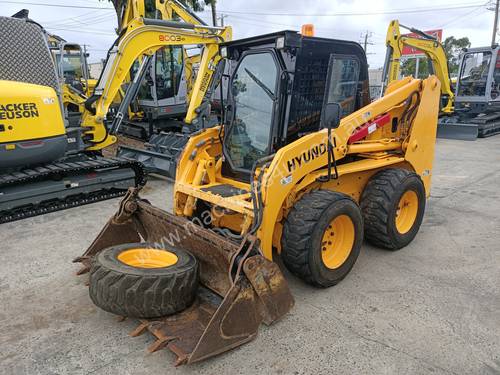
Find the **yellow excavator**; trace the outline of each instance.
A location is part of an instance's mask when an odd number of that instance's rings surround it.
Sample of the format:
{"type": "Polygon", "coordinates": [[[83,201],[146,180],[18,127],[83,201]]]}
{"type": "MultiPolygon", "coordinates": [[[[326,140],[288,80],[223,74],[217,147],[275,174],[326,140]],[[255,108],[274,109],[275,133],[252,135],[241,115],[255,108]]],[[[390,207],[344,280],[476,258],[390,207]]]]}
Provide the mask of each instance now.
{"type": "Polygon", "coordinates": [[[85,109],[84,106],[85,102],[92,93],[97,83],[97,79],[91,79],[89,68],[87,61],[87,54],[78,43],[69,43],[63,39],[53,34],[49,34],[49,46],[52,53],[62,88],[62,100],[68,122],[70,126],[78,126],[81,116],[85,109]]]}
{"type": "MultiPolygon", "coordinates": [[[[117,155],[127,159],[140,161],[148,172],[160,174],[173,179],[175,175],[176,160],[189,138],[189,134],[195,132],[204,126],[216,123],[217,114],[210,110],[205,111],[204,121],[197,124],[187,124],[184,120],[193,91],[195,72],[200,63],[203,45],[169,46],[158,50],[145,70],[144,77],[135,97],[132,101],[128,118],[124,118],[120,130],[120,134],[145,141],[144,146],[137,148],[126,144],[118,146],[117,155]]],[[[170,0],[128,1],[117,0],[112,2],[117,12],[119,23],[118,30],[124,30],[135,18],[142,17],[186,22],[192,24],[206,26],[204,22],[187,8],[177,1],[170,0]]],[[[219,109],[218,116],[223,110],[222,101],[218,99],[215,107],[213,101],[204,105],[219,109]]],[[[136,61],[131,77],[135,76],[140,61],[136,61]]],[[[210,92],[216,88],[211,87],[210,92]]],[[[220,78],[213,81],[219,82],[220,78]]]]}
{"type": "MultiPolygon", "coordinates": [[[[284,31],[221,44],[216,52],[232,65],[225,116],[220,125],[202,129],[191,136],[179,158],[174,190],[174,213],[165,212],[140,198],[138,189],[131,189],[113,216],[83,255],[74,260],[83,264],[79,274],[89,273],[89,296],[98,307],[119,316],[139,319],[140,324],[130,335],[136,336],[149,331],[155,339],[149,348],[151,352],[167,348],[177,356],[176,365],[193,363],[232,349],[255,338],[261,323],[272,324],[285,316],[295,304],[288,285],[275,261],[279,257],[292,274],[315,286],[328,287],[339,283],[353,268],[365,239],[376,246],[392,250],[404,248],[416,237],[430,192],[441,89],[440,80],[433,75],[422,81],[409,77],[389,83],[382,98],[371,102],[369,95],[368,67],[364,49],[354,42],[304,36],[292,31],[284,31]]],[[[191,104],[202,101],[201,91],[194,88],[191,104]]],[[[199,27],[185,22],[184,28],[199,27]]],[[[205,87],[210,79],[201,79],[205,87]]]]}
{"type": "Polygon", "coordinates": [[[199,72],[192,91],[197,94],[191,102],[185,123],[194,123],[201,120],[205,94],[209,88],[207,84],[214,73],[219,60],[218,45],[231,37],[231,28],[214,28],[206,26],[186,27],[183,23],[143,18],[134,19],[110,49],[105,67],[92,96],[86,100],[81,122],[78,127],[66,127],[59,84],[45,34],[41,26],[28,19],[0,17],[0,42],[5,52],[0,57],[0,223],[6,222],[117,196],[124,194],[129,186],[144,186],[145,178],[142,163],[120,158],[102,158],[100,151],[116,142],[116,134],[128,109],[129,100],[140,83],[145,67],[158,49],[168,46],[191,44],[205,46],[201,60],[199,72]],[[111,123],[107,119],[109,109],[135,61],[144,55],[139,71],[111,123]]]}
{"type": "MultiPolygon", "coordinates": [[[[65,118],[70,126],[77,126],[84,109],[84,104],[86,100],[91,94],[97,82],[95,79],[91,79],[87,59],[88,55],[79,44],[73,43],[69,43],[64,39],[57,35],[47,32],[46,35],[48,44],[53,57],[58,79],[61,87],[61,93],[65,114],[65,118]]],[[[24,9],[11,16],[14,18],[29,20],[29,10],[24,9]]]]}
{"type": "Polygon", "coordinates": [[[414,48],[424,52],[428,59],[430,72],[438,77],[441,82],[441,114],[438,126],[438,138],[465,140],[475,140],[479,137],[487,137],[500,133],[500,113],[499,109],[500,97],[499,81],[500,71],[498,64],[498,46],[475,48],[464,50],[460,60],[458,76],[454,86],[449,74],[448,61],[443,45],[434,37],[414,28],[401,25],[398,20],[393,20],[389,25],[386,38],[387,52],[383,72],[383,90],[388,83],[399,79],[402,51],[405,46],[414,48]],[[401,27],[410,30],[415,36],[401,34],[401,27]]]}
{"type": "Polygon", "coordinates": [[[453,112],[454,108],[454,93],[452,88],[448,65],[448,59],[443,46],[439,40],[435,37],[415,28],[402,25],[398,20],[392,20],[389,25],[386,37],[386,56],[382,75],[383,79],[382,88],[382,92],[389,82],[398,80],[400,76],[402,52],[404,47],[409,47],[423,51],[428,59],[430,74],[436,75],[441,82],[441,90],[442,94],[441,111],[444,114],[449,114],[453,112]],[[406,35],[401,33],[401,27],[411,32],[417,36],[406,35]]]}
{"type": "MultiPolygon", "coordinates": [[[[153,134],[163,130],[177,129],[186,113],[193,82],[191,73],[194,65],[199,55],[188,54],[187,50],[181,46],[171,46],[160,49],[156,52],[146,70],[144,78],[134,100],[132,101],[129,115],[122,124],[120,134],[148,141],[153,134]]],[[[128,1],[116,0],[112,2],[115,7],[118,18],[118,34],[127,29],[129,23],[135,18],[144,17],[152,19],[182,19],[177,14],[176,10],[183,14],[189,14],[188,21],[197,16],[191,14],[189,10],[176,2],[158,2],[154,0],[128,1]]],[[[130,80],[133,79],[141,62],[137,60],[130,72],[130,80]]]]}

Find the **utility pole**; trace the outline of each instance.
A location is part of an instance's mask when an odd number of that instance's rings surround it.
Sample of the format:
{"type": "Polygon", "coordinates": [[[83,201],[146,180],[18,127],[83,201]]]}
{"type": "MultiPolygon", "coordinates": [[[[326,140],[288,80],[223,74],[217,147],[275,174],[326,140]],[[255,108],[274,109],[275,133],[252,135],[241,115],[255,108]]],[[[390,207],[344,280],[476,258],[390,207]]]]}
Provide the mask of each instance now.
{"type": "Polygon", "coordinates": [[[365,31],[364,38],[362,34],[361,37],[363,40],[363,46],[365,53],[366,56],[371,55],[373,55],[373,53],[369,53],[368,54],[367,49],[369,45],[374,45],[374,43],[370,41],[371,36],[372,38],[373,33],[369,31],[365,31]]]}
{"type": "Polygon", "coordinates": [[[492,38],[492,45],[493,47],[496,43],[496,36],[498,28],[498,24],[499,10],[500,0],[496,0],[495,12],[494,23],[492,38]]]}
{"type": "Polygon", "coordinates": [[[364,40],[363,45],[365,53],[367,54],[367,49],[368,45],[372,45],[375,43],[370,42],[369,38],[371,38],[373,34],[373,33],[369,31],[366,31],[365,35],[364,33],[364,40]]]}
{"type": "Polygon", "coordinates": [[[216,19],[220,20],[220,26],[223,27],[225,26],[225,21],[223,20],[229,16],[227,15],[222,14],[216,19]]]}

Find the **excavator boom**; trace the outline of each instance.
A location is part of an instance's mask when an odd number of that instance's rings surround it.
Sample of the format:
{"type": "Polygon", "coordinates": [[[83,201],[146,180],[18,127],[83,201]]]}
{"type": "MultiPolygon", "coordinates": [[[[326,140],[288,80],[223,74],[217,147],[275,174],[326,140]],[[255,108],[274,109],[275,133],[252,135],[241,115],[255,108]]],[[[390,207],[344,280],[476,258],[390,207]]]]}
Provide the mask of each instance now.
{"type": "Polygon", "coordinates": [[[427,34],[420,30],[402,25],[396,20],[392,20],[389,26],[386,37],[386,43],[387,49],[383,73],[383,81],[382,92],[386,88],[389,83],[399,79],[402,53],[404,46],[412,47],[421,51],[428,57],[431,63],[431,73],[437,76],[441,83],[441,88],[443,105],[441,109],[442,113],[453,113],[454,93],[452,89],[448,66],[448,60],[442,43],[432,36],[427,34]],[[401,34],[401,28],[405,28],[419,36],[415,37],[401,34]]]}
{"type": "MultiPolygon", "coordinates": [[[[204,45],[200,65],[193,89],[192,99],[189,104],[185,122],[191,124],[199,120],[200,107],[202,104],[210,82],[220,59],[218,45],[231,37],[231,28],[214,28],[206,26],[188,24],[180,22],[138,18],[130,23],[126,33],[120,37],[115,46],[110,50],[105,67],[93,95],[86,103],[87,112],[83,116],[82,126],[89,130],[85,132],[92,146],[88,150],[99,150],[116,142],[115,134],[119,128],[119,123],[112,126],[113,133],[109,134],[104,122],[108,111],[122,84],[126,80],[129,71],[135,61],[142,56],[151,56],[159,49],[166,46],[199,45],[204,45]]],[[[117,115],[116,121],[120,122],[126,114],[122,112],[117,115]]],[[[140,84],[140,80],[136,79],[135,84],[140,84]]],[[[129,88],[132,92],[135,88],[129,88]]]]}

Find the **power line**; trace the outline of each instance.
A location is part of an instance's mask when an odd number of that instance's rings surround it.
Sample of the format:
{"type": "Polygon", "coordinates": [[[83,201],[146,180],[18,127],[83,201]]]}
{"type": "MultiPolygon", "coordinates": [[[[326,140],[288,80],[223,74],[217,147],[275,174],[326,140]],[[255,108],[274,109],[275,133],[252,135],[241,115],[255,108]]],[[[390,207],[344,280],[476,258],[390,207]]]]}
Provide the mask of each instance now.
{"type": "MultiPolygon", "coordinates": [[[[292,28],[297,29],[301,29],[301,24],[288,24],[264,20],[260,20],[252,18],[243,17],[238,15],[230,15],[229,17],[233,18],[239,22],[255,26],[268,26],[273,25],[292,28]],[[251,21],[253,23],[241,21],[241,20],[251,21]]],[[[335,32],[339,32],[339,30],[335,29],[319,27],[314,28],[319,31],[335,32]]]]}
{"type": "Polygon", "coordinates": [[[407,9],[403,9],[385,10],[365,12],[354,12],[324,13],[315,14],[293,13],[281,13],[265,12],[243,11],[221,10],[221,12],[229,14],[241,14],[265,16],[295,16],[306,17],[310,16],[319,17],[333,17],[356,16],[386,15],[395,14],[423,13],[439,11],[464,9],[480,7],[481,6],[486,6],[489,2],[486,3],[483,2],[479,3],[465,3],[460,5],[431,7],[407,9]]]}
{"type": "MultiPolygon", "coordinates": [[[[420,13],[461,9],[474,8],[480,6],[484,6],[487,4],[481,3],[465,3],[452,6],[429,7],[423,8],[386,10],[366,12],[344,12],[327,14],[325,13],[315,14],[293,13],[254,12],[250,11],[221,10],[221,12],[228,14],[241,14],[267,16],[296,16],[305,17],[309,16],[320,17],[334,17],[357,16],[385,15],[396,14],[420,13]]],[[[39,6],[54,7],[80,9],[113,10],[115,8],[90,6],[68,5],[44,3],[38,3],[19,1],[0,1],[2,3],[39,6]]],[[[205,12],[209,12],[209,10],[205,10],[205,12]]]]}
{"type": "Polygon", "coordinates": [[[104,7],[88,6],[70,5],[56,4],[42,3],[38,3],[19,1],[0,1],[0,3],[14,4],[21,5],[31,5],[36,6],[55,7],[64,8],[81,9],[85,9],[106,10],[110,10],[114,11],[115,9],[114,8],[104,7]]]}
{"type": "Polygon", "coordinates": [[[113,37],[117,38],[115,37],[117,36],[112,33],[114,32],[108,32],[105,30],[95,30],[91,29],[81,30],[71,29],[56,27],[46,27],[46,29],[51,30],[62,31],[66,31],[76,33],[90,34],[97,35],[103,35],[113,37]]]}
{"type": "Polygon", "coordinates": [[[478,8],[454,18],[453,19],[438,27],[438,28],[442,29],[443,28],[451,25],[464,18],[471,19],[480,15],[481,15],[487,11],[487,9],[481,9],[481,7],[478,7],[478,8]],[[473,16],[473,13],[477,13],[475,14],[473,16]]]}
{"type": "Polygon", "coordinates": [[[95,15],[83,17],[83,15],[60,20],[56,20],[41,22],[40,23],[47,26],[51,26],[58,27],[62,26],[67,27],[75,27],[90,26],[110,20],[116,17],[116,16],[109,14],[102,14],[100,15],[95,15]]]}

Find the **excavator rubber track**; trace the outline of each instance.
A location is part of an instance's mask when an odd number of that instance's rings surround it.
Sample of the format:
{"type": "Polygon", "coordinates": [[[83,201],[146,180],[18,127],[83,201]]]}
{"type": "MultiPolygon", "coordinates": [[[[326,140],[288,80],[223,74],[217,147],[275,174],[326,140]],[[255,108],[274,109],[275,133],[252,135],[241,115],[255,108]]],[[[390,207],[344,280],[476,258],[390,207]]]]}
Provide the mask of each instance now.
{"type": "Polygon", "coordinates": [[[478,125],[478,135],[480,138],[484,138],[492,136],[500,133],[500,113],[491,113],[476,117],[471,122],[478,125]]]}
{"type": "Polygon", "coordinates": [[[120,158],[105,158],[97,156],[79,156],[75,159],[71,159],[10,173],[0,174],[0,224],[74,207],[123,196],[131,186],[140,187],[146,184],[146,173],[141,163],[120,158]]]}

